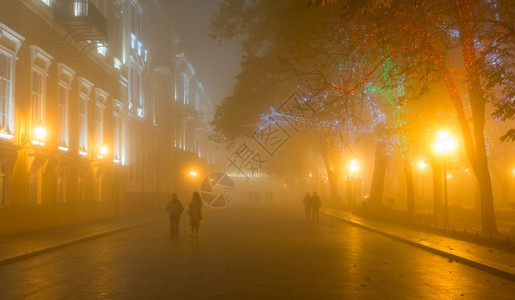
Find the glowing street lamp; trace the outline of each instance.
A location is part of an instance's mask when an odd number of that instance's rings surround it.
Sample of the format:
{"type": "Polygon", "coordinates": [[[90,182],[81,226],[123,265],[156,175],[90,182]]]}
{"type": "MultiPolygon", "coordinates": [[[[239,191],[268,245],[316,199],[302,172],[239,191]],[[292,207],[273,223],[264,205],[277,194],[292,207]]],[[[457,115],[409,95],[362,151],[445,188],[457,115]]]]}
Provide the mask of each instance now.
{"type": "Polygon", "coordinates": [[[359,165],[357,161],[358,160],[351,160],[350,164],[349,165],[349,171],[353,174],[355,174],[359,169],[359,165]]]}
{"type": "Polygon", "coordinates": [[[98,149],[98,153],[97,156],[96,154],[97,158],[102,159],[106,154],[107,156],[107,154],[109,150],[107,146],[105,145],[101,145],[98,149]]]}
{"type": "Polygon", "coordinates": [[[32,144],[42,146],[44,145],[44,142],[46,138],[46,133],[47,135],[46,129],[41,122],[34,128],[32,144]]]}
{"type": "Polygon", "coordinates": [[[457,146],[457,143],[453,136],[448,133],[450,132],[444,131],[439,131],[437,139],[434,144],[434,149],[437,154],[441,154],[445,155],[455,150],[457,146]]]}
{"type": "Polygon", "coordinates": [[[108,147],[104,145],[103,144],[100,148],[100,152],[102,155],[106,155],[108,152],[108,147]]]}
{"type": "Polygon", "coordinates": [[[439,131],[437,139],[434,144],[434,149],[437,155],[443,155],[443,165],[444,187],[444,204],[445,202],[444,219],[445,224],[446,228],[449,224],[448,209],[447,182],[447,175],[446,162],[448,155],[456,149],[457,145],[455,138],[446,131],[439,131]]]}

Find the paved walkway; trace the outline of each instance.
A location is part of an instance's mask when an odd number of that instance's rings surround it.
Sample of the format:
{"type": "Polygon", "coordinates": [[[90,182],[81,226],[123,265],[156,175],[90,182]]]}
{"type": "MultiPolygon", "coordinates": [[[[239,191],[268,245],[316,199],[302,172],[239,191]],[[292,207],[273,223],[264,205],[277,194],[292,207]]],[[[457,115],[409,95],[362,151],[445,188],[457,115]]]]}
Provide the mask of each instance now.
{"type": "Polygon", "coordinates": [[[515,253],[492,248],[473,243],[439,235],[382,222],[372,221],[353,215],[349,212],[344,212],[327,209],[321,209],[322,213],[352,224],[390,237],[424,249],[445,257],[505,278],[515,281],[515,253]]]}
{"type": "MultiPolygon", "coordinates": [[[[327,209],[321,209],[322,213],[360,227],[385,235],[448,258],[497,275],[515,281],[515,253],[491,248],[451,238],[394,225],[375,221],[369,221],[347,212],[343,212],[327,209]]],[[[138,216],[128,216],[79,224],[4,237],[0,237],[0,265],[5,264],[61,248],[87,240],[111,234],[162,219],[167,217],[162,213],[150,213],[138,216]]]]}
{"type": "Polygon", "coordinates": [[[23,259],[85,241],[132,228],[158,220],[166,217],[166,215],[162,213],[150,213],[133,216],[127,216],[83,223],[31,232],[0,237],[0,265],[23,259]]]}

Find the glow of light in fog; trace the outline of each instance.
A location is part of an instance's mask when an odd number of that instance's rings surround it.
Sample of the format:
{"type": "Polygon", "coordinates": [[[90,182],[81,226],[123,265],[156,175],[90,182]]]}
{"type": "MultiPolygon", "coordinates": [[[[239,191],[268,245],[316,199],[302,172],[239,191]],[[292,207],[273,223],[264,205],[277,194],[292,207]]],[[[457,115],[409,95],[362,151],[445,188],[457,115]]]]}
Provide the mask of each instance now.
{"type": "Polygon", "coordinates": [[[101,146],[100,146],[99,150],[99,154],[97,154],[97,156],[100,160],[101,159],[108,153],[108,147],[104,145],[103,145],[101,146]]]}
{"type": "Polygon", "coordinates": [[[189,174],[191,177],[196,177],[198,175],[196,171],[195,170],[191,170],[190,169],[189,174]]]}
{"type": "Polygon", "coordinates": [[[31,142],[34,144],[42,146],[44,145],[44,141],[46,137],[46,128],[40,124],[34,130],[34,140],[31,142]]]}
{"type": "Polygon", "coordinates": [[[354,174],[355,173],[359,170],[359,165],[357,161],[358,160],[351,160],[350,164],[349,165],[349,171],[354,174]]]}
{"type": "Polygon", "coordinates": [[[439,131],[437,139],[434,144],[434,149],[436,153],[441,154],[447,154],[455,150],[457,146],[457,143],[453,136],[450,135],[449,132],[445,131],[439,131]]]}
{"type": "Polygon", "coordinates": [[[100,148],[100,152],[102,155],[106,155],[108,152],[108,147],[104,145],[103,144],[100,148]]]}
{"type": "Polygon", "coordinates": [[[426,169],[427,165],[427,163],[425,161],[421,160],[418,162],[418,167],[423,170],[426,169]]]}

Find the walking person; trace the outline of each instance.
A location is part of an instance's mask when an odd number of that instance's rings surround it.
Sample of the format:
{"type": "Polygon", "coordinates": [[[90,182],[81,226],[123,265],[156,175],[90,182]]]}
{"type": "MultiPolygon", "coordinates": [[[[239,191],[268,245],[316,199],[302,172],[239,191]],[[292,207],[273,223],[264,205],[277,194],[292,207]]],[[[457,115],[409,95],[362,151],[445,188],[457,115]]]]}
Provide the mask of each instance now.
{"type": "Polygon", "coordinates": [[[309,193],[310,192],[306,193],[306,194],[303,199],[303,203],[305,208],[305,216],[307,221],[311,223],[312,213],[311,197],[309,193]]]}
{"type": "Polygon", "coordinates": [[[319,209],[321,206],[321,200],[317,193],[315,192],[313,192],[313,194],[311,198],[312,214],[312,218],[313,222],[317,223],[319,219],[319,209]]]}
{"type": "Polygon", "coordinates": [[[202,223],[202,200],[199,193],[197,191],[193,192],[191,201],[189,205],[188,213],[190,216],[189,222],[191,229],[191,237],[193,237],[197,238],[198,236],[198,230],[202,223]]]}
{"type": "Polygon", "coordinates": [[[176,193],[172,193],[172,198],[168,203],[166,208],[169,215],[170,227],[170,237],[171,239],[178,238],[179,236],[179,224],[180,216],[184,209],[182,202],[178,199],[176,193]]]}

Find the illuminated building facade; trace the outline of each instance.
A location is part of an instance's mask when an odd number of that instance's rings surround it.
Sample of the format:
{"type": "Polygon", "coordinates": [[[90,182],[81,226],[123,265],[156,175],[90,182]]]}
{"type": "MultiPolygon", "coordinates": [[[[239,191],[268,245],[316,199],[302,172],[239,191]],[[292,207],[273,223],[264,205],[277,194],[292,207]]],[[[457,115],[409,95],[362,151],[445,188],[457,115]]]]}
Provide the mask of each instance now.
{"type": "Polygon", "coordinates": [[[155,209],[162,209],[163,204],[181,183],[181,169],[188,159],[207,163],[207,118],[212,110],[212,106],[186,57],[179,49],[179,40],[169,23],[158,0],[1,0],[0,5],[0,235],[51,227],[155,209]]]}

